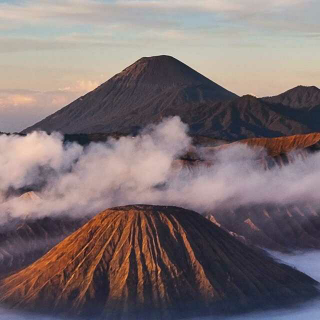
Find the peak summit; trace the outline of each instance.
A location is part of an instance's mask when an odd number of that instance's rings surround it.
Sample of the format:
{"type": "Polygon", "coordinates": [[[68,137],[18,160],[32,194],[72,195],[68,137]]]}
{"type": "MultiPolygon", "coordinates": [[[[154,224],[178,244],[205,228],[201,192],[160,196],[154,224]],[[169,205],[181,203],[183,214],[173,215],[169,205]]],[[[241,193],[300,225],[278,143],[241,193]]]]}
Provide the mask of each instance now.
{"type": "Polygon", "coordinates": [[[150,85],[171,87],[169,86],[179,86],[177,87],[196,85],[213,85],[214,83],[199,73],[180,61],[173,57],[165,55],[159,55],[161,56],[144,57],[138,60],[116,76],[117,80],[120,79],[130,78],[129,82],[139,83],[140,84],[144,83],[150,85]]]}
{"type": "Polygon", "coordinates": [[[172,56],[166,55],[159,55],[157,56],[143,57],[136,61],[138,62],[135,63],[146,61],[161,61],[163,63],[182,63],[177,59],[172,56]]]}
{"type": "Polygon", "coordinates": [[[124,319],[131,315],[135,319],[145,316],[149,319],[169,319],[217,312],[224,308],[236,310],[256,306],[276,305],[280,299],[280,303],[312,297],[318,293],[314,286],[316,282],[307,276],[257,253],[239,242],[205,218],[194,212],[182,208],[144,205],[136,205],[110,209],[103,212],[94,218],[83,227],[63,241],[42,258],[27,268],[3,280],[0,287],[0,301],[10,306],[17,306],[29,310],[39,309],[42,305],[43,311],[56,313],[65,312],[93,317],[97,316],[115,319],[124,319]]]}
{"type": "Polygon", "coordinates": [[[300,85],[296,87],[287,91],[288,92],[296,90],[312,91],[320,91],[320,89],[318,87],[314,86],[306,86],[300,85]]]}

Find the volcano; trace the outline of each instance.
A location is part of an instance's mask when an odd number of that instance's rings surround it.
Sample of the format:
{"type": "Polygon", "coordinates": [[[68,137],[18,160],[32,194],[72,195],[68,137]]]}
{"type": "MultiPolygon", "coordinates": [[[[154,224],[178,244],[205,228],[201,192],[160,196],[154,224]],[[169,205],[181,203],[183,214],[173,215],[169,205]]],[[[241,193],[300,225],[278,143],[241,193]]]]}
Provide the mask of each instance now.
{"type": "Polygon", "coordinates": [[[282,306],[286,303],[295,303],[318,295],[317,282],[300,272],[252,250],[200,215],[192,211],[174,207],[136,205],[109,209],[99,214],[29,267],[3,280],[0,287],[0,301],[10,307],[58,314],[79,315],[90,318],[109,319],[175,319],[219,312],[231,312],[248,310],[258,307],[282,306]]]}
{"type": "Polygon", "coordinates": [[[202,105],[210,106],[213,102],[230,100],[237,96],[208,79],[175,58],[168,56],[143,57],[91,92],[73,102],[69,105],[24,131],[24,133],[36,130],[43,130],[48,132],[57,131],[65,133],[101,133],[110,132],[133,133],[148,124],[161,121],[162,118],[175,115],[183,116],[192,111],[196,117],[197,109],[202,105]]]}

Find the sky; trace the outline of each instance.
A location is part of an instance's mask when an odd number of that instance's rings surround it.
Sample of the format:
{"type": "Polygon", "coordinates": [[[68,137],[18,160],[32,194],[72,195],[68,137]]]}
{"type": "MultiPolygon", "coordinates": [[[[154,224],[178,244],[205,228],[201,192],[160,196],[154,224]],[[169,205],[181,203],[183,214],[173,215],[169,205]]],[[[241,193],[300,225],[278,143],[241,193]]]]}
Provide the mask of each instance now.
{"type": "Polygon", "coordinates": [[[319,61],[320,39],[320,0],[97,0],[0,0],[0,131],[19,131],[57,110],[94,88],[143,56],[166,54],[174,56],[214,81],[239,95],[248,94],[263,96],[278,94],[297,85],[314,85],[320,87],[320,65],[319,61]]]}

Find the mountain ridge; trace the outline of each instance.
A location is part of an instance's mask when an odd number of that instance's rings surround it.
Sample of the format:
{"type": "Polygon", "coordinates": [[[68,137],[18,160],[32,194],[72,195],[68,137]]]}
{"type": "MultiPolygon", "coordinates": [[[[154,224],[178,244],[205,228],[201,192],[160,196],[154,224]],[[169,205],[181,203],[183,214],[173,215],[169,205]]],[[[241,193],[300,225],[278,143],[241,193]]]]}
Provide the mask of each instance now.
{"type": "Polygon", "coordinates": [[[315,86],[305,86],[299,85],[280,94],[272,97],[267,97],[261,98],[268,102],[281,104],[287,106],[294,108],[309,108],[320,107],[320,89],[315,86]]]}

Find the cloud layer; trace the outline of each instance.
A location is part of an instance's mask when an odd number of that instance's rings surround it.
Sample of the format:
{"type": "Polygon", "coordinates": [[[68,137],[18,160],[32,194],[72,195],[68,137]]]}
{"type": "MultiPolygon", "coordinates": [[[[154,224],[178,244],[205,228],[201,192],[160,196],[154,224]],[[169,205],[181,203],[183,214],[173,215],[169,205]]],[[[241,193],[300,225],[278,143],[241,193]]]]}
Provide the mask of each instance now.
{"type": "Polygon", "coordinates": [[[63,107],[67,105],[84,94],[96,88],[100,84],[96,81],[87,80],[78,80],[74,85],[61,88],[58,90],[45,92],[26,90],[0,90],[0,132],[19,132],[63,107]]]}
{"type": "Polygon", "coordinates": [[[1,47],[0,52],[13,52],[23,50],[22,48],[38,50],[59,48],[67,49],[74,45],[81,43],[88,45],[107,45],[111,40],[113,44],[130,44],[132,40],[147,39],[148,30],[155,32],[185,32],[190,35],[201,28],[204,32],[213,32],[212,28],[226,32],[232,37],[234,32],[238,33],[244,31],[246,35],[249,27],[252,31],[270,30],[285,31],[291,33],[318,34],[319,23],[312,13],[319,7],[318,1],[310,0],[273,0],[262,2],[257,6],[255,0],[201,0],[197,1],[185,0],[156,0],[152,1],[140,0],[119,0],[113,1],[91,0],[44,1],[34,0],[26,0],[19,2],[0,2],[0,24],[7,30],[28,27],[65,25],[67,30],[63,36],[58,33],[48,41],[47,37],[28,38],[10,37],[4,37],[0,40],[7,44],[1,47]],[[90,37],[86,37],[87,33],[81,30],[84,25],[90,26],[91,32],[90,37]],[[92,41],[100,34],[102,29],[104,33],[104,41],[92,41]],[[135,30],[139,37],[134,36],[130,31],[135,30]],[[120,34],[124,41],[118,42],[120,34]],[[197,30],[192,30],[194,22],[197,30]],[[69,41],[71,36],[74,41],[69,41]],[[299,13],[299,19],[295,18],[299,13]],[[253,25],[257,29],[252,29],[253,25]],[[67,32],[68,37],[64,37],[67,32]]]}
{"type": "Polygon", "coordinates": [[[318,190],[320,178],[320,154],[311,155],[305,159],[297,157],[293,163],[287,166],[265,171],[259,161],[262,154],[244,145],[237,145],[222,149],[211,155],[205,156],[207,162],[213,163],[212,167],[205,164],[191,168],[183,166],[178,158],[191,148],[191,140],[187,134],[187,126],[182,123],[178,117],[173,117],[156,126],[149,127],[137,137],[124,137],[118,140],[111,139],[107,143],[92,144],[85,148],[75,143],[64,145],[60,135],[54,134],[50,136],[45,133],[35,132],[25,137],[13,136],[0,136],[0,151],[2,155],[0,162],[0,192],[3,203],[1,209],[3,223],[12,217],[34,217],[66,213],[72,215],[90,215],[113,206],[142,203],[152,204],[175,205],[195,210],[201,213],[222,209],[232,209],[242,205],[263,204],[308,204],[319,208],[320,203],[318,190]],[[8,190],[37,188],[39,197],[32,201],[22,198],[8,198],[8,190]]]}

